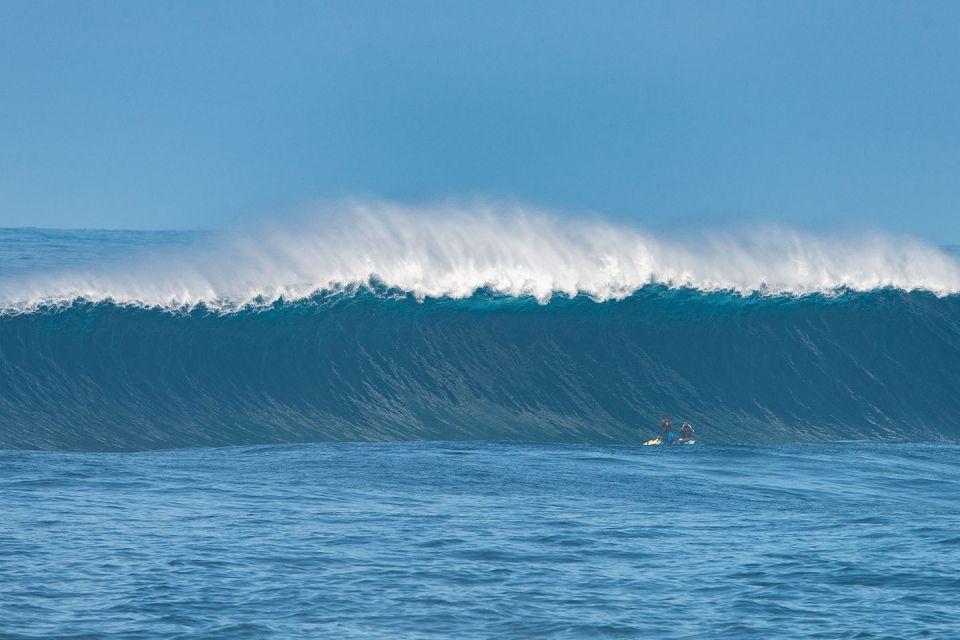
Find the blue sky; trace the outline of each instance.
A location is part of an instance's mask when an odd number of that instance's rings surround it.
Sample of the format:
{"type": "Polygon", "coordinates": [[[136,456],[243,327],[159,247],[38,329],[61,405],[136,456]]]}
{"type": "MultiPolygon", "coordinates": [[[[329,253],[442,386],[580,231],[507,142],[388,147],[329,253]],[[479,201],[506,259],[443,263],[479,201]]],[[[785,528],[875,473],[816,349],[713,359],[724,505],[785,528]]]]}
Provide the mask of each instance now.
{"type": "Polygon", "coordinates": [[[599,212],[650,227],[722,225],[745,219],[777,220],[800,228],[867,227],[910,233],[943,243],[960,239],[960,3],[914,2],[308,2],[7,2],[0,3],[0,226],[209,228],[288,210],[315,199],[372,196],[415,202],[455,196],[509,196],[550,208],[599,212]]]}

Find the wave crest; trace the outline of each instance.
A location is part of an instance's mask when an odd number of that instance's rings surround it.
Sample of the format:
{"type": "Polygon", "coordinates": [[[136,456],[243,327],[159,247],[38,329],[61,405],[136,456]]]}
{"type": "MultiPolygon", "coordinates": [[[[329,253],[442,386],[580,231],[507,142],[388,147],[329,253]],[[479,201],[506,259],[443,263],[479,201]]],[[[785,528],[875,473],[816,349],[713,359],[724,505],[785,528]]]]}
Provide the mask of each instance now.
{"type": "Polygon", "coordinates": [[[509,296],[532,296],[544,303],[556,294],[585,294],[597,300],[621,299],[650,284],[709,292],[730,291],[742,294],[797,295],[889,288],[946,295],[960,293],[960,263],[940,249],[914,239],[874,234],[841,237],[820,235],[770,227],[739,232],[704,232],[685,237],[658,236],[634,227],[594,218],[576,220],[519,205],[457,204],[411,207],[388,203],[346,202],[276,225],[247,232],[219,235],[192,248],[167,251],[124,263],[77,272],[25,275],[0,281],[0,304],[8,310],[24,310],[81,299],[170,308],[205,306],[222,310],[307,297],[317,292],[374,283],[422,297],[466,298],[482,289],[509,296]]]}

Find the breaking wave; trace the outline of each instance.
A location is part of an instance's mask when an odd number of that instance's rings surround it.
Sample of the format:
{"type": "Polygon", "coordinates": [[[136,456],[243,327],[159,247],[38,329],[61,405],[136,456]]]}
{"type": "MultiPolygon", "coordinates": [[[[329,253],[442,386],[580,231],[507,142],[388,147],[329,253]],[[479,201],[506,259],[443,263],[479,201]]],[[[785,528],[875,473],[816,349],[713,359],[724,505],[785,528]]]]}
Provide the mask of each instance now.
{"type": "Polygon", "coordinates": [[[325,440],[484,439],[577,442],[636,442],[649,436],[662,413],[693,421],[705,442],[877,439],[954,441],[960,437],[960,298],[887,290],[827,297],[753,297],[651,286],[619,301],[598,303],[583,296],[554,298],[550,304],[482,291],[466,299],[417,299],[386,290],[358,289],[226,314],[198,308],[182,313],[104,303],[78,303],[34,313],[0,316],[0,448],[116,450],[325,440]]]}
{"type": "MultiPolygon", "coordinates": [[[[329,440],[505,440],[636,443],[651,435],[663,413],[693,422],[703,442],[770,442],[855,439],[958,441],[960,429],[960,268],[954,256],[921,242],[880,236],[832,238],[774,229],[668,238],[600,220],[576,221],[515,207],[435,207],[428,210],[353,203],[281,227],[169,245],[146,258],[102,260],[60,268],[4,269],[0,287],[0,448],[116,450],[329,440]]],[[[95,232],[89,242],[106,244],[95,232]]]]}
{"type": "Polygon", "coordinates": [[[482,289],[509,296],[531,296],[544,303],[559,293],[570,297],[581,293],[600,301],[624,298],[649,285],[696,289],[703,292],[730,291],[742,294],[797,295],[892,288],[907,291],[926,291],[942,297],[960,292],[960,263],[946,252],[916,240],[879,235],[822,236],[775,228],[749,229],[734,233],[699,233],[667,238],[599,219],[573,220],[518,206],[443,206],[413,208],[390,204],[347,203],[274,227],[212,238],[193,247],[165,251],[126,264],[0,279],[0,303],[9,313],[80,300],[170,308],[196,307],[225,310],[307,298],[315,293],[377,283],[419,297],[467,298],[482,289]]]}

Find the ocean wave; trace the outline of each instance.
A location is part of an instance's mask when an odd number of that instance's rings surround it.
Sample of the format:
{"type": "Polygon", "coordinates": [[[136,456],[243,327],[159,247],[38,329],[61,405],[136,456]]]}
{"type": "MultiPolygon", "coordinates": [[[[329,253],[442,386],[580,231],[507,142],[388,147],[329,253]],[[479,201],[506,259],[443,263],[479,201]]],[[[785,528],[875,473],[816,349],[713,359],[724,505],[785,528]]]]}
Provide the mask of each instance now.
{"type": "Polygon", "coordinates": [[[346,202],[255,230],[216,235],[190,247],[164,250],[119,263],[48,273],[29,273],[0,278],[0,309],[22,312],[78,300],[178,309],[200,306],[225,311],[307,298],[323,291],[341,291],[368,285],[408,293],[417,298],[468,298],[482,289],[513,297],[530,296],[545,304],[556,296],[586,295],[597,301],[625,298],[651,284],[709,292],[797,296],[890,289],[929,292],[942,297],[960,292],[960,262],[944,250],[914,239],[877,234],[820,235],[773,227],[745,229],[739,232],[700,232],[681,235],[652,234],[635,227],[598,218],[574,219],[519,205],[457,204],[411,207],[388,203],[346,202]]]}
{"type": "Polygon", "coordinates": [[[635,443],[651,435],[663,413],[693,422],[704,443],[863,440],[960,441],[960,396],[960,297],[894,290],[799,297],[712,293],[650,285],[621,300],[598,303],[587,295],[553,297],[549,303],[485,290],[466,298],[418,298],[399,290],[359,288],[227,313],[200,306],[178,313],[106,302],[77,302],[28,313],[0,315],[0,448],[122,450],[313,441],[470,440],[635,443]]]}

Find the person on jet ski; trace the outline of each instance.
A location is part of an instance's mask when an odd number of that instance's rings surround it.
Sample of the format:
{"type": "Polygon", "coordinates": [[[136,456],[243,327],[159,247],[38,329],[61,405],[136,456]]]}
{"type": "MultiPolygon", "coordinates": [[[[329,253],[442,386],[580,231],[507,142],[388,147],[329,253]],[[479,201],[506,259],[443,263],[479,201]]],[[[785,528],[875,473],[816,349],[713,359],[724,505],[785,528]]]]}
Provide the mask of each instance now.
{"type": "Polygon", "coordinates": [[[693,439],[694,435],[694,429],[688,422],[684,421],[681,430],[681,437],[677,440],[676,444],[682,444],[689,441],[693,439]]]}
{"type": "Polygon", "coordinates": [[[674,442],[675,438],[671,423],[668,417],[664,415],[661,422],[662,431],[661,438],[664,443],[671,444],[674,442]]]}

